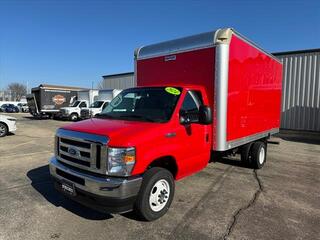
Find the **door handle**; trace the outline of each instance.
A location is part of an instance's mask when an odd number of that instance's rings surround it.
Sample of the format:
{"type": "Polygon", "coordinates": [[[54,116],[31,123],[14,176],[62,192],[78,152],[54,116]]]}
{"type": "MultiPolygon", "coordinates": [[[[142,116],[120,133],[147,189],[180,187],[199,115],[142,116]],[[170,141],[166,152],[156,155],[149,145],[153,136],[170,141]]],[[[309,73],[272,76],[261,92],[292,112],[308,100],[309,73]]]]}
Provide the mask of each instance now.
{"type": "Polygon", "coordinates": [[[165,137],[170,138],[177,136],[176,135],[176,133],[174,132],[169,132],[171,133],[167,133],[165,136],[165,137]]]}
{"type": "Polygon", "coordinates": [[[206,132],[205,137],[206,142],[209,142],[209,134],[207,133],[206,132]]]}

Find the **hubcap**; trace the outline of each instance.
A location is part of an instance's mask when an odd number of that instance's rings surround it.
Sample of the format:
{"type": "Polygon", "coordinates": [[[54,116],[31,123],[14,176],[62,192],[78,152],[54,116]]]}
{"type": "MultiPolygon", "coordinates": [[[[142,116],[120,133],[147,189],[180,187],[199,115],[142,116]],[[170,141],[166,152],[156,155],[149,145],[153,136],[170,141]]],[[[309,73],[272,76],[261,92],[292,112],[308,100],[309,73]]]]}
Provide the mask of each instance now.
{"type": "Polygon", "coordinates": [[[264,163],[265,159],[265,150],[263,146],[260,150],[259,157],[259,163],[262,164],[264,163]]]}
{"type": "Polygon", "coordinates": [[[0,125],[0,136],[3,136],[6,132],[6,128],[4,126],[0,125]]]}
{"type": "Polygon", "coordinates": [[[166,205],[170,195],[170,186],[168,182],[166,180],[162,179],[155,183],[151,190],[149,198],[149,204],[151,209],[156,212],[161,211],[165,206],[166,205]]]}

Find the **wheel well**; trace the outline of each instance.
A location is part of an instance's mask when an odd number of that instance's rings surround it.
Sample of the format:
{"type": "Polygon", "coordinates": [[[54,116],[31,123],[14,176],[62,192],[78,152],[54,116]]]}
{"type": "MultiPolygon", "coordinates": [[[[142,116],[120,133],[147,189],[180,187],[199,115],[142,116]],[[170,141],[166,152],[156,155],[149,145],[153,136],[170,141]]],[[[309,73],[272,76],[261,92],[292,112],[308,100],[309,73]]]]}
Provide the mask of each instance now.
{"type": "Polygon", "coordinates": [[[154,160],[148,167],[148,169],[152,168],[153,167],[161,167],[166,169],[171,172],[174,178],[176,178],[177,172],[178,172],[178,168],[176,162],[176,160],[171,156],[166,156],[154,160]]]}

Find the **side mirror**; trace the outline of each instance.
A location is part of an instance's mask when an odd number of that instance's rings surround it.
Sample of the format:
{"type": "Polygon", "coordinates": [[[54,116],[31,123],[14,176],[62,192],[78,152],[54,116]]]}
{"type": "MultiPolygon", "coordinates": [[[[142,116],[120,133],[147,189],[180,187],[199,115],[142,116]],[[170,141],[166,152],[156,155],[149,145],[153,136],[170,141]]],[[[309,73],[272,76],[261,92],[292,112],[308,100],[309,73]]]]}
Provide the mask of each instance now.
{"type": "Polygon", "coordinates": [[[199,107],[199,123],[202,124],[207,125],[212,123],[213,121],[212,115],[212,111],[210,107],[208,106],[203,105],[199,107]]]}

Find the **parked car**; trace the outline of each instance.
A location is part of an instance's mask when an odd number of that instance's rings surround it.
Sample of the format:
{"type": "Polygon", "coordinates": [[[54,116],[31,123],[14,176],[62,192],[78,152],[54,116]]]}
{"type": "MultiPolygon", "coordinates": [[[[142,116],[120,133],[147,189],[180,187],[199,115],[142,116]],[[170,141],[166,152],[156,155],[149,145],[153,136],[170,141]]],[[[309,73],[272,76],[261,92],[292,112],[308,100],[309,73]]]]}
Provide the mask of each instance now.
{"type": "Polygon", "coordinates": [[[27,103],[18,103],[17,105],[19,109],[20,112],[29,112],[29,108],[27,103]]]}
{"type": "Polygon", "coordinates": [[[16,131],[16,118],[10,117],[12,116],[0,115],[0,137],[3,137],[7,135],[9,133],[7,132],[12,132],[16,131]]]}
{"type": "Polygon", "coordinates": [[[5,112],[5,107],[6,109],[7,104],[2,104],[0,108],[0,112],[5,112]]]}
{"type": "Polygon", "coordinates": [[[3,112],[12,113],[17,113],[19,112],[19,108],[13,104],[5,104],[0,108],[3,108],[3,112]]]}

